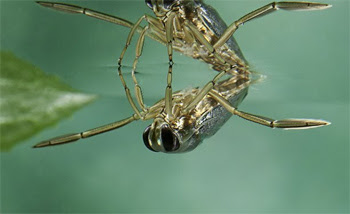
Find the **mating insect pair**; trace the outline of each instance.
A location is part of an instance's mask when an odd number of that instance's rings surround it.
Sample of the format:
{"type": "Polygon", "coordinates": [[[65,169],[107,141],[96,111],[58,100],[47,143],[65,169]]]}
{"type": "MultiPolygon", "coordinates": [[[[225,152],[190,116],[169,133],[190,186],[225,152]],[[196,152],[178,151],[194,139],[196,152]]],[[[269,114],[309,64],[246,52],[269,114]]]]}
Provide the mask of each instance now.
{"type": "Polygon", "coordinates": [[[145,0],[147,6],[152,9],[156,17],[144,15],[134,24],[121,18],[73,5],[60,3],[46,2],[36,2],[43,6],[54,9],[72,13],[84,14],[88,16],[131,28],[124,48],[119,58],[119,63],[118,73],[125,90],[126,96],[134,112],[131,116],[123,120],[79,133],[61,136],[36,144],[34,148],[68,143],[119,128],[137,120],[146,120],[153,119],[153,123],[144,130],[143,139],[146,147],[153,151],[170,152],[184,152],[193,150],[207,137],[212,136],[233,114],[250,121],[273,128],[300,129],[317,127],[328,125],[327,121],[311,119],[292,119],[276,120],[240,111],[236,108],[243,100],[247,94],[249,85],[254,81],[247,62],[232,35],[241,25],[249,21],[280,9],[289,10],[317,10],[331,7],[327,4],[304,2],[274,2],[260,8],[242,17],[228,26],[224,22],[213,8],[200,0],[145,0]],[[166,45],[169,59],[169,65],[165,97],[149,108],[144,105],[141,88],[138,83],[135,74],[139,57],[141,56],[144,42],[146,36],[166,45]],[[173,50],[177,51],[194,58],[205,62],[219,73],[202,88],[196,88],[172,93],[172,78],[173,50]],[[124,55],[136,32],[139,32],[136,48],[136,54],[133,65],[132,74],[135,90],[136,101],[134,100],[122,74],[122,62],[124,55]],[[146,27],[141,26],[142,21],[146,21],[146,27]],[[221,81],[224,76],[228,78],[221,81]]]}

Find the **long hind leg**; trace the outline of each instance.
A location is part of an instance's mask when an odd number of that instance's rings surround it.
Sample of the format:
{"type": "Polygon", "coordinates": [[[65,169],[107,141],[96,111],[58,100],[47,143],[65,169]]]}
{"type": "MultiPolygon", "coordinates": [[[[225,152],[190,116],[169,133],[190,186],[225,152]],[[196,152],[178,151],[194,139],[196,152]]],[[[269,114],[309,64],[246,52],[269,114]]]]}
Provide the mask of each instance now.
{"type": "Polygon", "coordinates": [[[280,9],[285,10],[307,10],[305,11],[314,10],[318,10],[325,9],[331,7],[331,5],[327,4],[318,3],[304,2],[273,2],[271,3],[266,5],[262,7],[247,14],[231,24],[224,32],[219,39],[213,46],[213,48],[217,50],[219,48],[224,44],[227,42],[227,41],[239,27],[240,26],[249,21],[254,19],[271,13],[280,9]]]}
{"type": "Polygon", "coordinates": [[[231,113],[249,121],[250,121],[266,126],[273,128],[292,129],[303,129],[314,128],[329,125],[330,123],[326,121],[322,120],[312,119],[287,119],[277,120],[245,112],[239,110],[232,106],[226,99],[216,92],[212,90],[208,94],[212,97],[231,113]]]}
{"type": "MultiPolygon", "coordinates": [[[[125,19],[115,16],[101,12],[87,8],[82,7],[75,5],[63,3],[51,2],[42,1],[38,1],[36,2],[42,6],[52,9],[65,12],[67,13],[80,14],[105,21],[115,24],[130,28],[133,28],[134,24],[131,22],[125,19]]],[[[155,34],[150,33],[152,34],[147,34],[149,37],[163,44],[165,42],[160,37],[155,34]]],[[[143,28],[139,25],[136,30],[137,32],[141,32],[143,28]]],[[[156,23],[153,20],[152,23],[156,23]]]]}
{"type": "Polygon", "coordinates": [[[130,117],[122,120],[95,128],[85,131],[77,133],[64,135],[60,136],[47,140],[41,142],[33,146],[33,148],[39,148],[49,146],[59,145],[61,144],[70,143],[81,139],[86,138],[106,132],[114,130],[126,125],[134,121],[140,119],[135,115],[134,115],[130,117]]]}

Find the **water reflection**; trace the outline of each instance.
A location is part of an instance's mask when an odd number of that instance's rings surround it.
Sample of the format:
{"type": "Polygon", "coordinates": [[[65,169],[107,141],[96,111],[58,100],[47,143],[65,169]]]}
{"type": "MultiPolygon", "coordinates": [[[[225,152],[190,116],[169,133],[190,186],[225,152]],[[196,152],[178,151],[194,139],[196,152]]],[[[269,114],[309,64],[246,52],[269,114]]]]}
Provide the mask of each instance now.
{"type": "MultiPolygon", "coordinates": [[[[7,153],[1,153],[1,212],[41,212],[45,213],[102,212],[307,212],[348,212],[348,206],[348,168],[349,116],[348,63],[349,55],[348,46],[349,6],[347,1],[335,1],[332,9],[311,14],[279,13],[246,25],[235,36],[246,57],[253,69],[267,75],[266,80],[250,87],[250,93],[240,107],[246,111],[283,118],[304,115],[317,118],[321,115],[334,123],[325,129],[318,129],[294,132],[273,130],[233,118],[215,135],[194,151],[183,155],[166,155],[150,153],[142,144],[142,132],[148,124],[144,122],[134,123],[115,131],[71,145],[42,150],[34,150],[30,148],[36,142],[61,133],[87,129],[116,120],[132,113],[119,81],[113,76],[103,72],[90,74],[89,66],[113,64],[119,54],[129,31],[83,17],[45,12],[29,1],[1,1],[1,46],[32,62],[47,72],[57,74],[67,83],[84,92],[94,92],[100,95],[100,99],[54,127],[41,133],[7,153]]],[[[174,67],[174,90],[203,84],[213,75],[205,64],[176,55],[177,63],[174,67]],[[184,60],[190,64],[178,64],[184,60]]],[[[111,1],[101,2],[85,1],[82,5],[117,15],[136,21],[140,14],[148,13],[149,9],[138,1],[111,1]]],[[[140,73],[158,73],[162,74],[140,79],[147,103],[152,104],[164,96],[165,78],[167,70],[166,68],[152,69],[140,73]]],[[[230,22],[252,9],[262,5],[261,1],[206,1],[217,9],[226,21],[230,22]]],[[[155,58],[163,63],[167,61],[165,54],[156,56],[152,53],[164,53],[164,47],[146,39],[145,52],[140,64],[152,62],[155,58]]],[[[129,57],[133,59],[134,51],[129,57]]]]}

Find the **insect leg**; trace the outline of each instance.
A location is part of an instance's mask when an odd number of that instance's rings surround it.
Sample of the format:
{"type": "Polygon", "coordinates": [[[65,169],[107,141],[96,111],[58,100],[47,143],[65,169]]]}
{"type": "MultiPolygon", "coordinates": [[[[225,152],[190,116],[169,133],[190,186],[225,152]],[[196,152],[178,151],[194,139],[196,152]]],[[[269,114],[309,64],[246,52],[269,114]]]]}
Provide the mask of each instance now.
{"type": "Polygon", "coordinates": [[[309,119],[288,119],[276,120],[269,118],[257,115],[251,114],[246,112],[240,111],[233,107],[226,99],[216,92],[212,90],[212,91],[209,92],[210,96],[212,97],[218,102],[226,109],[233,114],[238,116],[249,121],[250,121],[266,126],[273,128],[294,129],[303,129],[314,128],[323,126],[331,124],[328,122],[323,120],[309,119]]]}
{"type": "Polygon", "coordinates": [[[172,118],[172,69],[173,61],[172,57],[173,51],[173,28],[175,13],[171,13],[168,18],[165,24],[166,37],[167,43],[167,47],[169,59],[169,65],[167,79],[167,85],[165,93],[165,111],[167,115],[168,118],[172,118]]]}
{"type": "MultiPolygon", "coordinates": [[[[124,26],[130,28],[131,28],[135,25],[129,21],[118,17],[103,13],[93,10],[74,5],[63,3],[50,2],[40,1],[35,2],[45,7],[69,13],[83,14],[88,16],[106,21],[116,24],[124,26]]],[[[137,30],[141,31],[141,27],[137,30]]]]}
{"type": "Polygon", "coordinates": [[[131,29],[127,38],[127,39],[126,43],[118,60],[118,65],[121,66],[122,61],[126,51],[131,42],[132,38],[133,37],[136,30],[140,25],[143,20],[146,19],[146,15],[142,15],[144,16],[140,17],[133,27],[131,29]]]}
{"type": "MultiPolygon", "coordinates": [[[[141,118],[143,117],[141,114],[141,113],[137,107],[136,106],[131,95],[129,88],[128,88],[123,76],[121,66],[122,60],[127,49],[130,44],[136,30],[144,19],[147,21],[149,16],[147,15],[145,15],[139,18],[139,19],[131,29],[128,36],[126,43],[118,60],[118,74],[122,83],[128,100],[135,113],[141,118]]],[[[144,32],[142,37],[140,42],[142,42],[144,35],[145,35],[146,31],[144,31],[144,27],[143,30],[140,32],[144,32]]],[[[136,89],[136,93],[141,93],[141,91],[138,92],[138,89],[136,89]]],[[[142,101],[140,106],[142,107],[143,103],[142,101]]]]}
{"type": "Polygon", "coordinates": [[[126,95],[127,98],[129,103],[134,111],[138,116],[138,117],[143,118],[142,114],[141,113],[138,108],[137,108],[133,99],[131,95],[130,90],[127,85],[122,74],[121,65],[119,65],[118,68],[118,74],[123,85],[126,95]]]}
{"type": "Polygon", "coordinates": [[[133,65],[132,74],[133,82],[134,80],[136,98],[139,105],[144,112],[146,111],[145,105],[144,105],[141,87],[139,86],[135,73],[138,60],[142,53],[144,42],[146,32],[149,28],[148,24],[141,32],[139,38],[137,42],[136,49],[136,54],[133,65]]]}
{"type": "Polygon", "coordinates": [[[251,20],[271,13],[279,9],[288,10],[318,10],[325,9],[331,7],[331,5],[327,4],[318,3],[304,2],[273,2],[271,3],[266,5],[258,9],[247,14],[231,24],[224,32],[219,39],[213,46],[216,50],[226,43],[226,42],[233,34],[238,28],[241,25],[251,20]]]}
{"type": "Polygon", "coordinates": [[[205,96],[212,90],[219,79],[226,74],[226,71],[222,71],[214,77],[212,81],[208,82],[198,93],[194,99],[183,109],[183,112],[187,112],[189,111],[200,102],[203,98],[205,96]]]}
{"type": "Polygon", "coordinates": [[[137,64],[139,59],[142,54],[145,38],[146,34],[152,38],[153,37],[157,37],[161,43],[165,43],[165,35],[159,34],[160,33],[160,29],[164,28],[164,27],[160,21],[150,16],[147,16],[146,19],[148,23],[140,33],[136,46],[136,52],[132,70],[132,76],[135,87],[134,86],[136,98],[139,105],[144,112],[146,112],[149,110],[145,107],[143,99],[142,90],[138,83],[135,73],[136,72],[137,64]]]}
{"type": "MultiPolygon", "coordinates": [[[[136,54],[135,59],[133,64],[132,75],[133,80],[135,85],[135,91],[137,100],[140,106],[145,113],[147,110],[144,105],[142,96],[142,92],[141,87],[140,87],[136,78],[135,73],[139,57],[141,56],[143,49],[145,35],[151,34],[155,34],[159,33],[160,29],[165,27],[158,20],[153,18],[154,17],[147,17],[148,25],[141,31],[136,47],[136,54]]],[[[172,45],[169,49],[168,47],[168,52],[170,52],[169,59],[171,60],[168,72],[168,81],[167,86],[170,85],[170,89],[171,89],[172,59],[172,45]]],[[[166,92],[166,96],[170,96],[171,99],[172,95],[172,92],[168,89],[166,92]]],[[[156,35],[161,41],[164,41],[164,36],[156,35]]],[[[170,104],[167,100],[168,106],[168,107],[171,111],[172,108],[171,101],[170,104]]],[[[167,39],[168,41],[169,39],[172,44],[172,35],[170,34],[169,38],[167,39]]],[[[170,33],[173,31],[170,28],[170,33]]],[[[166,99],[170,101],[172,100],[170,99],[166,99]]],[[[177,18],[175,17],[177,16],[173,17],[171,18],[177,18]]],[[[169,42],[165,42],[168,43],[169,45],[169,42]]]]}
{"type": "MultiPolygon", "coordinates": [[[[136,30],[140,28],[141,29],[140,32],[142,32],[144,28],[140,27],[141,22],[145,19],[150,27],[151,25],[154,29],[155,28],[157,27],[157,23],[154,18],[146,14],[144,15],[138,19],[138,20],[132,27],[127,38],[127,39],[126,43],[118,60],[118,65],[121,65],[124,55],[128,47],[129,46],[134,35],[136,30]]],[[[153,38],[157,38],[154,40],[161,42],[159,43],[164,43],[161,37],[160,39],[155,33],[148,33],[150,34],[145,34],[153,38]]]]}
{"type": "MultiPolygon", "coordinates": [[[[130,28],[131,28],[135,25],[133,23],[129,21],[119,17],[104,13],[90,9],[81,7],[76,5],[69,4],[63,3],[49,2],[41,1],[37,1],[37,3],[45,7],[65,12],[70,13],[78,14],[82,14],[90,17],[95,18],[115,24],[130,28]]],[[[165,42],[156,35],[154,34],[147,34],[149,37],[163,44],[165,42]]],[[[137,32],[141,32],[142,31],[142,27],[138,26],[136,30],[137,32]]]]}
{"type": "Polygon", "coordinates": [[[192,24],[191,22],[187,21],[185,21],[185,24],[190,30],[193,34],[194,37],[207,49],[209,53],[213,54],[215,58],[219,60],[222,64],[226,63],[224,59],[217,53],[212,44],[210,44],[206,38],[203,35],[197,28],[197,27],[192,24]]]}
{"type": "Polygon", "coordinates": [[[48,140],[43,141],[33,146],[33,148],[37,148],[56,145],[68,143],[73,142],[79,140],[83,138],[87,138],[95,135],[110,131],[116,129],[117,129],[134,121],[140,119],[137,115],[134,115],[130,117],[116,122],[105,125],[92,129],[78,133],[59,136],[48,140]]]}

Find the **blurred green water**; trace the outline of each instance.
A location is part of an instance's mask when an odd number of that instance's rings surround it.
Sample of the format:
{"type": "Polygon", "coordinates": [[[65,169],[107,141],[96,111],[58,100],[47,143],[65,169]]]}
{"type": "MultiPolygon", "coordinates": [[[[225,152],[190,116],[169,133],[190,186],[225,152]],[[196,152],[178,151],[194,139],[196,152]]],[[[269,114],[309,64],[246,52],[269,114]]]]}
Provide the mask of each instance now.
{"type": "MultiPolygon", "coordinates": [[[[333,213],[348,212],[349,190],[349,62],[349,1],[332,1],[333,6],[330,10],[307,12],[278,12],[247,24],[240,28],[235,36],[245,56],[255,70],[268,76],[263,83],[252,86],[248,96],[241,106],[241,110],[277,118],[298,117],[322,118],[332,122],[331,126],[318,129],[295,131],[272,130],[234,117],[215,135],[194,151],[183,155],[156,154],[148,151],[143,145],[141,135],[148,122],[140,122],[129,125],[119,130],[69,145],[38,150],[30,149],[32,145],[41,140],[58,135],[87,129],[127,117],[132,113],[116,74],[115,62],[124,45],[129,29],[82,16],[60,13],[40,7],[32,1],[0,1],[1,11],[1,50],[8,50],[36,65],[46,72],[57,75],[71,86],[84,92],[100,95],[100,99],[78,112],[68,119],[24,142],[8,153],[1,153],[1,213],[35,213],[140,212],[246,212],[333,213]]],[[[140,78],[146,101],[150,105],[164,95],[167,66],[166,48],[148,39],[140,63],[140,78]]],[[[202,84],[215,74],[204,64],[176,53],[174,71],[174,88],[179,89],[202,84]]],[[[142,1],[74,1],[73,3],[120,16],[134,22],[144,13],[151,13],[142,1]]],[[[218,10],[227,23],[270,1],[206,1],[218,10]]],[[[131,65],[134,56],[133,45],[126,56],[125,65],[131,65]]],[[[131,72],[126,66],[125,72],[131,72]]]]}

